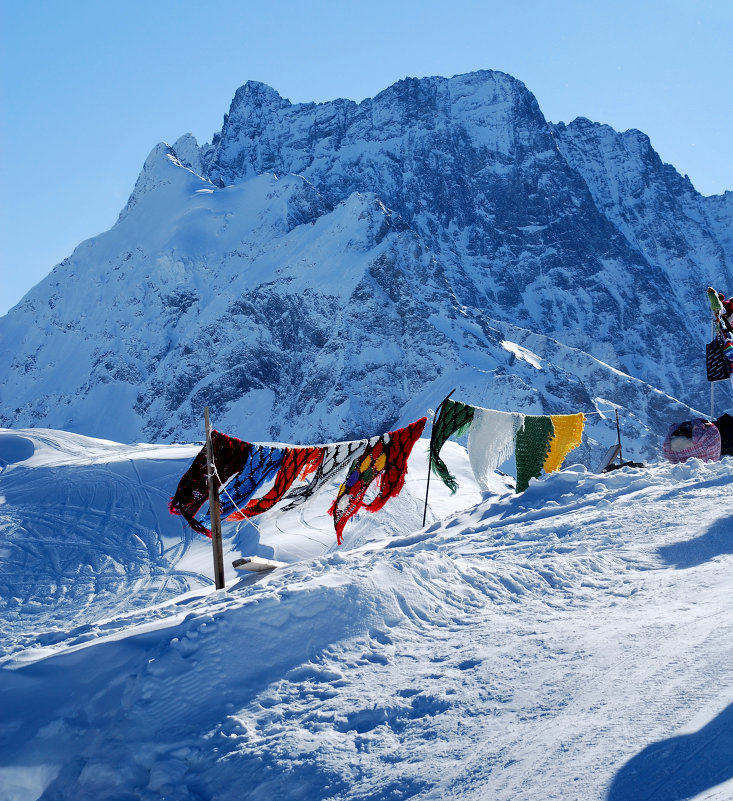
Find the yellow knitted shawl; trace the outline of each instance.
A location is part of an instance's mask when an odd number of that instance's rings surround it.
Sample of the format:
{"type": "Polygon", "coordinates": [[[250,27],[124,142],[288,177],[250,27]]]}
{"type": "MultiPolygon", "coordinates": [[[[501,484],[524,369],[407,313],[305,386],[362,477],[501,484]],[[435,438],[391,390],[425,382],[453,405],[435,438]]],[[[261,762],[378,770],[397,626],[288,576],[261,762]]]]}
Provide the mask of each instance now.
{"type": "Polygon", "coordinates": [[[543,465],[546,473],[550,473],[559,470],[566,456],[573,450],[581,444],[585,420],[585,416],[581,413],[567,415],[551,415],[555,433],[550,443],[550,451],[543,465]]]}

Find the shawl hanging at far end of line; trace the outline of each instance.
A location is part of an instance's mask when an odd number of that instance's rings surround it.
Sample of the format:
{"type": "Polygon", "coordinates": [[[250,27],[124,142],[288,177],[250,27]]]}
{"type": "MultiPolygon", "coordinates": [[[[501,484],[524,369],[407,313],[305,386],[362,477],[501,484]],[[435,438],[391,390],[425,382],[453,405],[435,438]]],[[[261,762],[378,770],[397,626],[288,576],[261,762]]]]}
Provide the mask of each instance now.
{"type": "Polygon", "coordinates": [[[560,469],[566,456],[581,444],[585,421],[585,416],[581,413],[566,415],[551,415],[554,433],[550,443],[550,451],[544,463],[544,469],[546,473],[554,472],[560,469]]]}

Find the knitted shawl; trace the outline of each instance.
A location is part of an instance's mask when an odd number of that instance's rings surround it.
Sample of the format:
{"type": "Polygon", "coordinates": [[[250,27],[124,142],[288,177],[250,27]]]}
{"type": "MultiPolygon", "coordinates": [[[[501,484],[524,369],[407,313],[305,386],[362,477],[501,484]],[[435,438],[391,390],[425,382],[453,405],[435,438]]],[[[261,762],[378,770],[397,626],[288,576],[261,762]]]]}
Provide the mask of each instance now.
{"type": "MultiPolygon", "coordinates": [[[[180,480],[175,493],[169,502],[169,509],[172,514],[181,515],[195,531],[211,537],[209,529],[195,518],[196,514],[209,499],[207,470],[206,446],[197,455],[189,468],[180,480]]],[[[215,484],[219,483],[219,488],[240,471],[249,460],[252,448],[251,444],[223,434],[213,429],[211,433],[213,459],[217,469],[218,480],[215,475],[215,484]]]]}
{"type": "Polygon", "coordinates": [[[429,452],[430,465],[433,473],[439,477],[454,494],[457,490],[458,484],[456,479],[449,471],[445,463],[439,456],[440,451],[447,440],[452,436],[459,437],[465,433],[471,425],[475,411],[474,407],[448,399],[442,405],[432,428],[429,452]]]}
{"type": "Polygon", "coordinates": [[[308,500],[317,492],[338,476],[341,471],[345,471],[353,459],[354,454],[364,449],[367,445],[377,443],[379,436],[368,440],[364,439],[318,446],[322,454],[321,458],[310,480],[307,484],[296,486],[288,492],[285,498],[287,504],[281,507],[282,511],[292,510],[308,500]]]}
{"type": "MultiPolygon", "coordinates": [[[[275,446],[250,444],[249,458],[242,466],[239,472],[230,483],[225,482],[220,491],[220,509],[222,518],[226,518],[249,501],[263,486],[267,485],[278,472],[283,464],[284,450],[275,446]]],[[[219,472],[219,466],[215,456],[216,471],[219,472]]]]}
{"type": "Polygon", "coordinates": [[[488,480],[497,467],[511,457],[514,451],[517,433],[524,423],[525,415],[518,413],[509,413],[475,407],[467,444],[469,460],[477,482],[483,491],[489,491],[488,480]]]}
{"type": "MultiPolygon", "coordinates": [[[[351,462],[350,475],[340,489],[331,511],[340,545],[345,522],[362,507],[373,512],[382,508],[389,498],[396,496],[402,488],[407,470],[407,460],[426,423],[425,417],[405,428],[369,439],[305,447],[252,444],[212,430],[212,439],[215,485],[219,494],[222,517],[230,521],[248,519],[269,510],[282,501],[288,502],[282,509],[292,509],[304,502],[325,486],[351,462]],[[364,497],[370,485],[376,482],[377,496],[370,503],[364,503],[364,497]],[[255,495],[269,485],[269,489],[262,495],[255,495]],[[360,456],[353,461],[354,454],[360,452],[360,456]]],[[[196,516],[209,500],[205,446],[181,479],[169,506],[171,513],[181,515],[195,531],[211,536],[208,507],[197,520],[196,516]]]]}
{"type": "Polygon", "coordinates": [[[343,530],[348,520],[362,507],[368,511],[375,512],[382,508],[389,499],[399,494],[404,484],[407,471],[407,461],[414,445],[423,431],[427,418],[424,417],[406,427],[383,435],[373,443],[369,443],[364,451],[352,462],[345,481],[341,484],[336,498],[329,512],[334,518],[334,524],[339,546],[343,541],[343,530]],[[369,503],[363,502],[367,491],[373,482],[377,488],[376,497],[369,503]]]}
{"type": "Polygon", "coordinates": [[[534,477],[539,477],[550,450],[550,441],[554,434],[554,429],[552,419],[546,416],[531,416],[527,415],[522,428],[517,432],[516,443],[516,492],[520,493],[527,489],[530,479],[534,477]]]}
{"type": "Polygon", "coordinates": [[[543,466],[546,473],[558,471],[567,455],[581,444],[585,421],[585,416],[581,413],[569,415],[552,415],[551,419],[554,430],[554,434],[550,443],[550,451],[543,466]]]}
{"type": "Polygon", "coordinates": [[[283,448],[281,464],[272,487],[264,496],[250,500],[244,509],[240,509],[228,515],[226,519],[232,521],[250,518],[269,510],[284,498],[297,478],[303,479],[315,471],[322,461],[324,453],[322,448],[316,447],[283,448]]]}
{"type": "MultiPolygon", "coordinates": [[[[370,440],[357,441],[305,447],[260,445],[252,444],[248,458],[232,482],[220,486],[220,500],[222,517],[229,521],[237,521],[250,518],[269,510],[282,501],[289,502],[282,507],[283,511],[293,509],[308,500],[346,466],[350,458],[370,440]],[[273,484],[263,496],[252,497],[268,484],[273,484]]],[[[204,522],[208,524],[208,509],[202,517],[204,522]]]]}

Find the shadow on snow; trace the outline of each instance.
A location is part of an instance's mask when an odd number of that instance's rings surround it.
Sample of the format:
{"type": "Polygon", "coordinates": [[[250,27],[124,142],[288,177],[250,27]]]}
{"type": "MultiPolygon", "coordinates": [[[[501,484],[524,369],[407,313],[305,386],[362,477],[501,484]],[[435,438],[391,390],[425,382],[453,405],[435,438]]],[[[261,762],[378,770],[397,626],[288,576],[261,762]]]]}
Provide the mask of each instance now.
{"type": "Polygon", "coordinates": [[[733,778],[733,704],[729,704],[719,715],[698,731],[691,734],[677,736],[649,745],[625,764],[616,774],[609,791],[606,801],[684,801],[733,778]]]}
{"type": "Polygon", "coordinates": [[[680,569],[684,569],[698,566],[713,559],[714,557],[725,554],[733,554],[733,515],[716,520],[703,535],[692,540],[670,544],[659,548],[659,555],[669,565],[680,569]]]}

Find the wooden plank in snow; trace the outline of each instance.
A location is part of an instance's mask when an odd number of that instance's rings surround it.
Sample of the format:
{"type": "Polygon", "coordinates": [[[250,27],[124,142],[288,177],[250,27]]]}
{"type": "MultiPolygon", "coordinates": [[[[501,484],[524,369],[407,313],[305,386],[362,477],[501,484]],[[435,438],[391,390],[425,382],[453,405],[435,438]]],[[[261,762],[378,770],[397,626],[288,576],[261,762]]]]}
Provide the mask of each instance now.
{"type": "Polygon", "coordinates": [[[288,563],[263,558],[256,556],[251,556],[235,560],[231,563],[236,570],[252,572],[261,572],[271,570],[277,568],[286,566],[288,563]]]}

